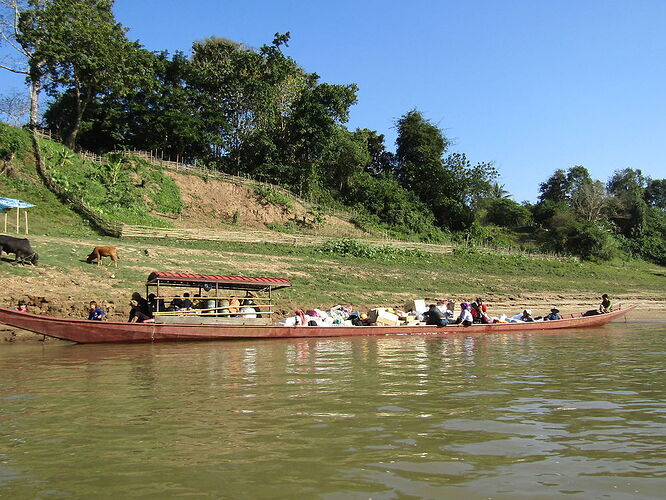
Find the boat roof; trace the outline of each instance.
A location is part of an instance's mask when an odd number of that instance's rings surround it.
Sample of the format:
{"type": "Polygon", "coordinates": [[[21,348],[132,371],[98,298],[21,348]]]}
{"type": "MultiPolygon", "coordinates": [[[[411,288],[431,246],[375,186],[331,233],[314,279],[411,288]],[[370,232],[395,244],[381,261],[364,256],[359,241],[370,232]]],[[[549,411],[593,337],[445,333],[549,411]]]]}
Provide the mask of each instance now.
{"type": "Polygon", "coordinates": [[[290,287],[292,283],[287,279],[282,278],[264,277],[230,276],[222,275],[209,275],[173,272],[153,272],[148,276],[147,285],[158,285],[174,286],[197,287],[205,284],[216,285],[221,288],[229,289],[252,290],[276,289],[290,287]]]}

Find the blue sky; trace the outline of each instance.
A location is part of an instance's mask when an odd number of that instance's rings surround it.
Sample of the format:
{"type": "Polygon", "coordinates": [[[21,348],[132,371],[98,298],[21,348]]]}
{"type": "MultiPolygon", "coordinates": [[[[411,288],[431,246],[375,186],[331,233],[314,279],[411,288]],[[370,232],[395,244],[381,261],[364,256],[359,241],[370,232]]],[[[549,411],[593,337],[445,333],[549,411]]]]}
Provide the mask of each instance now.
{"type": "MultiPolygon", "coordinates": [[[[454,141],[451,151],[465,152],[472,161],[493,161],[500,172],[500,179],[517,201],[537,199],[538,186],[558,168],[585,165],[595,178],[606,181],[613,171],[624,167],[639,168],[654,178],[666,178],[666,36],[666,0],[503,0],[321,1],[117,0],[115,10],[118,20],[130,28],[129,35],[151,50],[188,51],[193,41],[213,35],[226,37],[257,47],[272,40],[274,32],[291,31],[292,39],[286,52],[308,71],[317,72],[325,82],[359,84],[359,103],[352,108],[349,128],[368,127],[386,135],[388,148],[394,149],[396,118],[416,107],[454,141]]],[[[21,86],[21,81],[1,72],[0,92],[21,86]]]]}

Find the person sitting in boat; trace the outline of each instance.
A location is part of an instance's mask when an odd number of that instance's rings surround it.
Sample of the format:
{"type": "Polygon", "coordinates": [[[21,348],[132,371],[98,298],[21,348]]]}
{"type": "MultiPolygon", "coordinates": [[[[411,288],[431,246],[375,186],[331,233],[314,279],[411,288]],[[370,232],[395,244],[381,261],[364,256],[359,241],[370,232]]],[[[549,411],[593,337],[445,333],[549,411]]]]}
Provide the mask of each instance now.
{"type": "Polygon", "coordinates": [[[483,303],[482,299],[478,298],[472,303],[470,309],[471,314],[473,318],[473,322],[475,323],[488,324],[492,322],[486,312],[487,308],[483,303]]]}
{"type": "Polygon", "coordinates": [[[426,324],[426,325],[441,326],[446,326],[450,322],[446,318],[444,313],[438,308],[436,304],[430,304],[428,310],[423,313],[423,318],[426,324]]]}
{"type": "Polygon", "coordinates": [[[183,301],[180,297],[176,297],[171,300],[171,302],[169,306],[166,310],[170,312],[181,311],[183,308],[183,301]]]}
{"type": "Polygon", "coordinates": [[[19,312],[26,313],[28,313],[27,303],[23,300],[20,300],[18,303],[16,308],[12,308],[12,310],[19,312]]]}
{"type": "Polygon", "coordinates": [[[558,308],[554,306],[551,310],[550,314],[549,314],[543,318],[545,320],[543,321],[550,320],[560,320],[562,319],[559,313],[560,312],[558,308]]]}
{"type": "Polygon", "coordinates": [[[230,300],[229,301],[229,312],[231,313],[231,317],[235,317],[238,313],[238,309],[240,308],[240,300],[233,295],[232,295],[230,300]]]}
{"type": "Polygon", "coordinates": [[[95,301],[89,301],[89,314],[87,319],[93,321],[102,321],[105,315],[104,311],[99,307],[95,301]]]}
{"type": "Polygon", "coordinates": [[[461,310],[459,315],[455,322],[457,324],[461,324],[464,326],[469,326],[473,324],[473,318],[469,309],[469,304],[465,302],[460,304],[461,310]]]}
{"type": "Polygon", "coordinates": [[[246,298],[242,302],[240,311],[244,317],[249,318],[257,318],[262,316],[256,314],[260,311],[253,299],[254,296],[248,291],[246,298]]]}
{"type": "Polygon", "coordinates": [[[144,322],[152,320],[152,314],[150,306],[147,300],[141,296],[138,292],[133,292],[131,302],[130,300],[131,309],[128,322],[144,322]]]}
{"type": "Polygon", "coordinates": [[[599,313],[603,314],[612,312],[613,307],[608,295],[609,294],[603,294],[602,297],[602,301],[598,309],[599,313]]]}
{"type": "Polygon", "coordinates": [[[532,315],[532,311],[528,309],[524,309],[522,313],[519,313],[515,315],[510,318],[512,321],[519,322],[533,322],[534,320],[533,316],[532,315]]]}
{"type": "Polygon", "coordinates": [[[181,305],[181,309],[188,310],[192,309],[193,305],[193,304],[190,298],[190,294],[186,292],[186,293],[183,294],[183,297],[181,305]]]}

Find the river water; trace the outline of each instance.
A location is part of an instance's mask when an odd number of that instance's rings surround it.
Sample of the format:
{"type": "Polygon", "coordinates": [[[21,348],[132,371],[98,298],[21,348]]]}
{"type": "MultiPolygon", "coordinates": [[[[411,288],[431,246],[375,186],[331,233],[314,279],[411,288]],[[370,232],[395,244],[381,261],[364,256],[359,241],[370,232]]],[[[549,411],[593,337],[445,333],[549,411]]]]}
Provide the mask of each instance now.
{"type": "Polygon", "coordinates": [[[582,498],[640,499],[666,498],[666,323],[623,323],[592,330],[512,334],[474,338],[435,336],[300,340],[242,341],[148,345],[78,345],[59,343],[0,346],[0,497],[13,499],[108,498],[258,498],[379,499],[412,498],[499,499],[582,498]]]}

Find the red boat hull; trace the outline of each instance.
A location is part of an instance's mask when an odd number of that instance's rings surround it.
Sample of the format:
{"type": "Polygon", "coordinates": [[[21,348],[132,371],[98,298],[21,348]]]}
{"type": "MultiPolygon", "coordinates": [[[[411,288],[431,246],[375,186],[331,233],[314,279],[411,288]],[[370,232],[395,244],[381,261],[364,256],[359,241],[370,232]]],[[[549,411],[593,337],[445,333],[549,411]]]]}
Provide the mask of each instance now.
{"type": "Polygon", "coordinates": [[[380,335],[415,335],[438,334],[474,336],[498,333],[598,327],[622,317],[637,306],[632,306],[606,314],[584,317],[579,314],[569,316],[557,321],[548,321],[484,325],[478,324],[466,327],[451,325],[443,327],[427,326],[404,326],[392,327],[376,326],[358,327],[335,326],[329,327],[307,326],[288,327],[255,325],[232,326],[228,325],[179,325],[147,323],[102,322],[49,317],[0,308],[0,322],[8,325],[51,337],[81,343],[129,343],[173,341],[200,341],[240,339],[291,338],[305,338],[380,335]]]}

